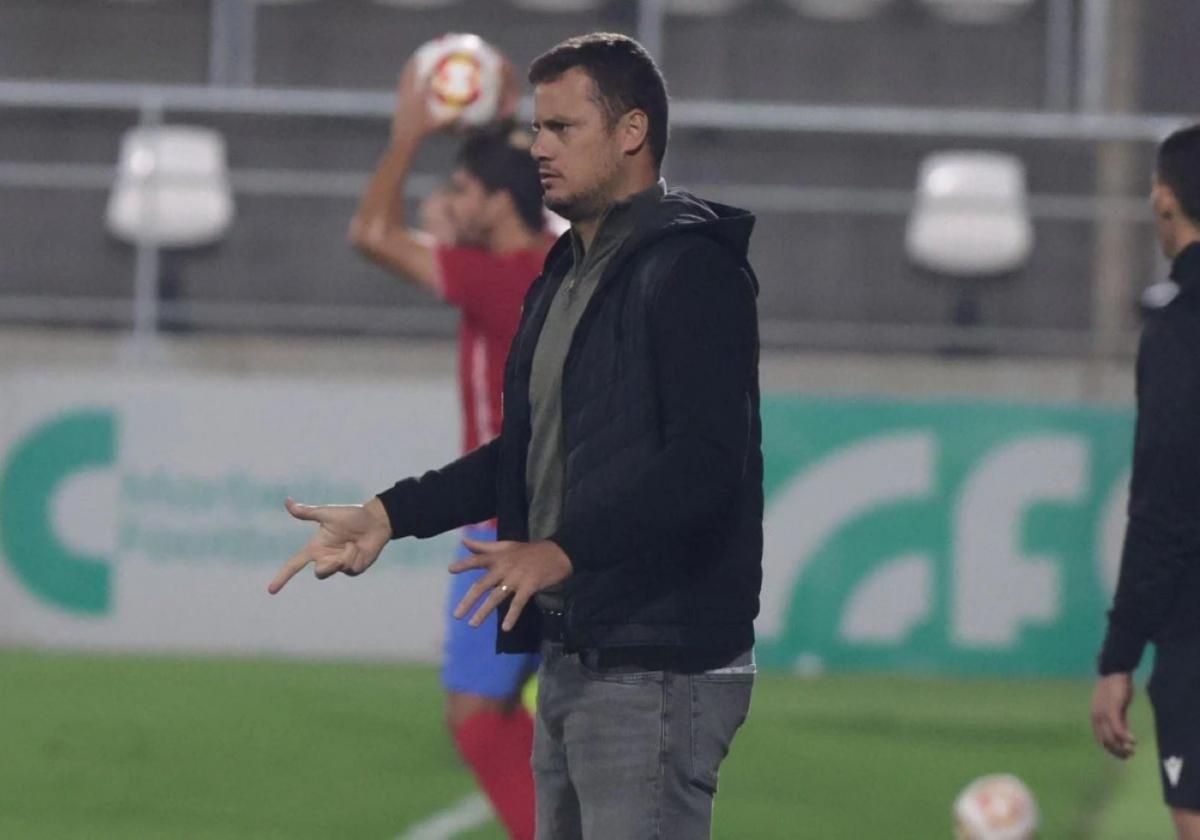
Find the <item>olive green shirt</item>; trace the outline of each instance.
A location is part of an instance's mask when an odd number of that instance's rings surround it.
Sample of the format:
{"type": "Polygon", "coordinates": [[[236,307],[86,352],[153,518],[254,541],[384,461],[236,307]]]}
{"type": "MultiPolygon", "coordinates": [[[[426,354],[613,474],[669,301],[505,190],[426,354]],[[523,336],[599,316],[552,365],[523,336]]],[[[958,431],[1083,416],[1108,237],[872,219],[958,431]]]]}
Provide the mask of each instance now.
{"type": "MultiPolygon", "coordinates": [[[[565,456],[562,422],[562,379],[564,366],[576,328],[609,263],[634,230],[640,213],[659,201],[665,193],[665,184],[661,181],[652,187],[610,207],[603,215],[590,248],[585,251],[581,238],[574,230],[570,232],[573,263],[551,303],[534,352],[530,378],[531,436],[526,466],[529,541],[548,539],[560,526],[565,484],[565,456]]],[[[536,600],[541,609],[564,610],[562,588],[558,585],[539,592],[536,600]]]]}

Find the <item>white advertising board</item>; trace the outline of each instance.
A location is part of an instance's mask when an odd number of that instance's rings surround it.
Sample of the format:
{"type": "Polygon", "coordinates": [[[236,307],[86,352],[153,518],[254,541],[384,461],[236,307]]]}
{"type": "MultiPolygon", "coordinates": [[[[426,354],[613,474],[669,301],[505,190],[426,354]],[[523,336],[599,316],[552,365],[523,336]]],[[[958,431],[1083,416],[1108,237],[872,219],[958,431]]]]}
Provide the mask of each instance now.
{"type": "Polygon", "coordinates": [[[286,495],[308,503],[361,502],[399,478],[443,465],[459,454],[458,406],[452,382],[338,384],[309,380],[235,378],[83,376],[19,370],[0,382],[0,642],[53,647],[435,660],[440,647],[443,600],[458,536],[394,542],[364,576],[320,581],[302,574],[274,598],[265,589],[280,565],[307,540],[314,526],[293,520],[282,507],[286,495]]]}

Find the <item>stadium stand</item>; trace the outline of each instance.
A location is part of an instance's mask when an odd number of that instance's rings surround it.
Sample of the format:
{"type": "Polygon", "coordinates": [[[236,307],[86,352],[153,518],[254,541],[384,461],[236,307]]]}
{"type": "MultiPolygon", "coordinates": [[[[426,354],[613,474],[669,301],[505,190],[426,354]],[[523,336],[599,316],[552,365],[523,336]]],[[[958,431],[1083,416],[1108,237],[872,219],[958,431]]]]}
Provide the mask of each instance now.
{"type": "MultiPolygon", "coordinates": [[[[448,334],[454,319],[430,317],[420,298],[354,257],[344,245],[345,227],[363,180],[387,135],[386,107],[404,59],[424,40],[469,25],[492,40],[520,68],[558,39],[589,29],[636,31],[636,3],[595,2],[595,9],[553,15],[527,7],[536,0],[459,0],[444,8],[385,7],[371,0],[308,0],[258,5],[253,81],[264,90],[289,89],[370,98],[377,106],[330,114],[307,110],[170,106],[164,119],[211,127],[226,138],[239,219],[222,243],[188,266],[196,293],[218,302],[324,307],[343,302],[448,334]]],[[[942,324],[946,301],[906,256],[905,240],[912,199],[912,175],[927,156],[962,142],[953,133],[890,131],[886,125],[832,129],[807,121],[804,130],[706,127],[680,122],[674,130],[666,177],[759,213],[754,259],[763,279],[761,303],[766,340],[824,347],[828,335],[814,326],[852,326],[841,345],[870,349],[883,327],[942,324]]],[[[796,13],[816,0],[745,0],[732,15],[666,15],[660,59],[677,103],[693,101],[884,108],[880,120],[903,119],[914,110],[1039,112],[1045,104],[1048,0],[1037,0],[1002,26],[946,26],[915,2],[892,3],[851,25],[796,13]]],[[[125,130],[138,122],[137,107],[24,106],[13,102],[0,106],[0,162],[18,173],[0,188],[0,246],[10,255],[0,294],[128,299],[131,257],[106,237],[103,223],[110,168],[125,130]],[[79,233],[73,249],[56,248],[38,232],[66,224],[79,233]],[[26,174],[66,166],[53,188],[26,174]]],[[[208,85],[210,4],[184,0],[126,3],[47,4],[36,0],[7,0],[0,8],[0,80],[203,86],[208,85]],[[53,44],[86,42],[89,50],[63,51],[53,44]]],[[[1097,141],[1063,135],[1053,138],[988,137],[987,146],[1020,159],[1034,188],[1029,205],[1036,237],[1028,264],[989,296],[988,326],[1086,333],[1096,232],[1097,141]]],[[[1186,32],[1200,24],[1200,3],[1161,0],[1164,14],[1147,16],[1142,43],[1145,71],[1133,99],[1160,113],[1182,113],[1195,108],[1189,80],[1171,71],[1189,56],[1186,32]]],[[[416,164],[419,173],[446,171],[453,143],[431,144],[416,164]]],[[[1132,271],[1148,278],[1156,269],[1153,248],[1138,236],[1132,271]]],[[[1132,168],[1150,171],[1149,148],[1134,147],[1132,168]]],[[[1126,203],[1140,213],[1143,199],[1134,193],[1126,203]]],[[[414,199],[430,182],[414,180],[414,199]]]]}

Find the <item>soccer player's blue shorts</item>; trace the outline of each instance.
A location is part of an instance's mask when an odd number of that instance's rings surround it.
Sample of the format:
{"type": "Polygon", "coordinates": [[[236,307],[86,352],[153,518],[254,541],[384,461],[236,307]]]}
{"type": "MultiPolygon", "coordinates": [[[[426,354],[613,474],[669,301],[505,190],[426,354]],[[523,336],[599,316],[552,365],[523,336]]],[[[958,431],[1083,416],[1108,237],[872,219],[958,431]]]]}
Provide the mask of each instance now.
{"type": "MultiPolygon", "coordinates": [[[[478,569],[452,576],[446,604],[446,631],[442,669],[442,684],[448,692],[473,694],[501,700],[517,697],[524,683],[538,666],[537,654],[496,654],[495,649],[498,616],[494,611],[479,628],[472,628],[468,623],[469,618],[482,602],[483,598],[476,602],[467,618],[458,620],[453,617],[453,610],[472,585],[486,570],[478,569]]],[[[495,541],[496,535],[494,528],[475,526],[465,530],[466,536],[483,541],[495,541]]],[[[461,546],[457,558],[469,557],[470,551],[461,546]]],[[[525,609],[537,609],[532,601],[525,609]]]]}

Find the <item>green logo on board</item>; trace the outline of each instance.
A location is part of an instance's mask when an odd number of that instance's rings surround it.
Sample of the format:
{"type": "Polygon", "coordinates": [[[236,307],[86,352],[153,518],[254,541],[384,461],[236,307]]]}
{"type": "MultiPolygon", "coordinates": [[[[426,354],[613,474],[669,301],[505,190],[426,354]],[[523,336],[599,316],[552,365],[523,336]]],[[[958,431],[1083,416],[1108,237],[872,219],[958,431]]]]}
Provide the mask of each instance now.
{"type": "Polygon", "coordinates": [[[67,611],[90,615],[109,613],[112,603],[111,567],[108,558],[77,553],[61,542],[54,528],[52,502],[61,485],[79,472],[115,465],[116,421],[110,410],[96,409],[66,413],[38,426],[12,447],[0,479],[0,548],[18,580],[35,596],[67,611]]]}

